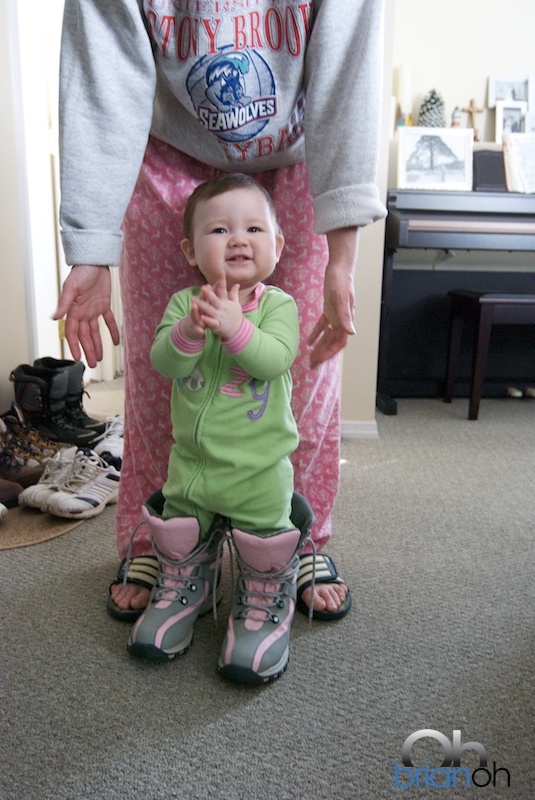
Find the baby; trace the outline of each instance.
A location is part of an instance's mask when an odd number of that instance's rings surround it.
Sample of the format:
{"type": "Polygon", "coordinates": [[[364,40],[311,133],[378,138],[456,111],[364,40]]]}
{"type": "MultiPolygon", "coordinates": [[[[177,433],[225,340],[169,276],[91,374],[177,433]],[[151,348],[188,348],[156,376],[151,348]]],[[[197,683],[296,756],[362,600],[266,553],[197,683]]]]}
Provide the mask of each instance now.
{"type": "Polygon", "coordinates": [[[231,530],[240,570],[219,662],[220,674],[239,683],[260,684],[278,677],[288,665],[290,629],[296,601],[296,572],[310,514],[306,501],[300,512],[292,511],[293,473],[290,456],[299,443],[296,425],[291,409],[291,366],[298,352],[299,324],[295,303],[289,295],[264,283],[277,265],[284,243],[271,198],[253,178],[240,174],[222,175],[199,186],[189,199],[184,218],[185,239],[180,244],[189,264],[199,269],[206,283],[174,294],[156,331],[151,354],[152,364],[161,374],[172,379],[171,414],[174,442],[169,459],[167,480],[162,490],[149,498],[143,512],[150,529],[161,572],[149,604],[132,631],[128,649],[134,654],[163,661],[185,652],[192,641],[194,624],[199,614],[208,609],[219,569],[221,543],[227,528],[231,530]]]}

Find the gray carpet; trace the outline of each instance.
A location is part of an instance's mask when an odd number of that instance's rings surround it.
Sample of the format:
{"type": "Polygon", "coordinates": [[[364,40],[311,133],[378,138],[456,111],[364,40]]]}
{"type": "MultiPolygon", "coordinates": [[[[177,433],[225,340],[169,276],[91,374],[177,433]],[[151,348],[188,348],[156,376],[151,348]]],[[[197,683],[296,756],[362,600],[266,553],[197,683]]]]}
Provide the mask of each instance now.
{"type": "MultiPolygon", "coordinates": [[[[291,667],[279,680],[259,691],[222,682],[215,669],[228,605],[224,600],[217,629],[211,617],[199,620],[191,652],[172,663],[154,666],[133,660],[125,650],[129,627],[108,617],[104,609],[107,585],[116,568],[113,509],[58,538],[36,546],[0,552],[2,616],[0,797],[4,800],[162,800],[172,798],[238,800],[370,800],[437,797],[530,800],[535,796],[533,663],[535,617],[533,583],[533,477],[535,466],[535,401],[483,400],[478,422],[466,421],[467,401],[404,400],[396,417],[378,416],[380,439],[343,442],[342,488],[335,513],[335,538],[328,550],[352,588],[354,609],[343,622],[311,625],[299,614],[293,626],[291,667]],[[460,772],[457,787],[438,789],[454,772],[430,773],[442,763],[445,750],[430,736],[415,742],[411,754],[421,785],[396,789],[394,773],[406,737],[424,728],[451,737],[460,729],[463,743],[476,742],[487,748],[489,770],[473,777],[486,788],[468,787],[460,772]]],[[[480,764],[474,749],[461,756],[469,775],[480,764]]],[[[410,783],[410,773],[403,772],[397,782],[410,783]]]]}

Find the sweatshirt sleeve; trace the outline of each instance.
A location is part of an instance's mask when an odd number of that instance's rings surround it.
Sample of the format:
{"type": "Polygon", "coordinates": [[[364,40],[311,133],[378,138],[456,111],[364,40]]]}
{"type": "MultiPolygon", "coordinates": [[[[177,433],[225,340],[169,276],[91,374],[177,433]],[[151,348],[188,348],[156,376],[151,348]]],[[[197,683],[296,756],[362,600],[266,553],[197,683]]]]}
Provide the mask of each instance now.
{"type": "Polygon", "coordinates": [[[305,71],[306,102],[305,129],[306,158],[311,190],[314,201],[315,227],[321,233],[347,226],[364,226],[384,217],[387,212],[380,200],[375,182],[379,155],[383,51],[382,46],[383,0],[353,0],[343,4],[329,0],[318,0],[312,32],[307,52],[305,71]]]}
{"type": "Polygon", "coordinates": [[[151,45],[138,0],[66,0],[63,23],[60,70],[60,100],[59,117],[61,201],[60,222],[66,259],[69,264],[82,263],[115,265],[119,263],[122,243],[121,225],[139,173],[151,124],[156,75],[151,45]]]}

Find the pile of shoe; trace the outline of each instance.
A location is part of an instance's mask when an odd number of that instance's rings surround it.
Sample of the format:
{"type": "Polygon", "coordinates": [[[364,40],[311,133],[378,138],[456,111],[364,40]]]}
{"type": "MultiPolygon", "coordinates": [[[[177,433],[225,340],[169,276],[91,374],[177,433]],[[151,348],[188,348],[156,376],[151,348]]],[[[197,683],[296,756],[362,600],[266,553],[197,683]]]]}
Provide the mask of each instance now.
{"type": "Polygon", "coordinates": [[[123,451],[124,417],[108,417],[106,422],[91,418],[84,410],[82,401],[84,393],[83,375],[85,368],[84,363],[47,357],[36,360],[33,365],[23,364],[13,370],[10,377],[14,384],[15,401],[10,412],[0,417],[0,488],[0,520],[8,508],[18,504],[48,512],[56,516],[79,519],[95,516],[108,504],[116,502],[123,451]]]}
{"type": "Polygon", "coordinates": [[[59,443],[53,442],[44,437],[35,429],[24,421],[19,409],[14,403],[9,412],[0,416],[0,520],[6,517],[9,508],[16,506],[18,502],[18,497],[25,487],[35,484],[43,474],[47,463],[62,447],[59,443]]]}
{"type": "Polygon", "coordinates": [[[39,481],[23,490],[18,496],[19,505],[38,509],[59,517],[74,519],[87,519],[100,514],[106,506],[117,501],[120,473],[114,466],[109,464],[95,452],[87,448],[79,448],[74,445],[60,451],[49,460],[39,481]]]}

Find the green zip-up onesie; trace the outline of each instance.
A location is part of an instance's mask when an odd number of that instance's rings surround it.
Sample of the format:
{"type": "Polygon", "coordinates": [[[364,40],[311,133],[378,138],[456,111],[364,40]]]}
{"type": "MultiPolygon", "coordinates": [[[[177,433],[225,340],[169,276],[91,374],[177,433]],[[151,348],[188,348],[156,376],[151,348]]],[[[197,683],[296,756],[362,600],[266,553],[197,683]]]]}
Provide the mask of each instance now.
{"type": "Polygon", "coordinates": [[[156,331],[151,356],[152,365],[163,375],[172,379],[171,414],[174,441],[169,459],[167,480],[163,488],[165,499],[164,516],[196,516],[201,524],[201,537],[206,534],[215,513],[230,517],[233,527],[264,535],[293,528],[289,515],[293,490],[293,469],[289,457],[298,445],[297,427],[291,410],[291,367],[299,347],[299,323],[294,300],[278,288],[259,284],[252,300],[242,307],[245,319],[236,335],[224,342],[207,329],[204,341],[196,343],[181,338],[178,322],[190,312],[191,297],[200,295],[200,286],[174,293],[156,331]]]}

